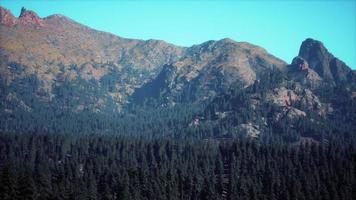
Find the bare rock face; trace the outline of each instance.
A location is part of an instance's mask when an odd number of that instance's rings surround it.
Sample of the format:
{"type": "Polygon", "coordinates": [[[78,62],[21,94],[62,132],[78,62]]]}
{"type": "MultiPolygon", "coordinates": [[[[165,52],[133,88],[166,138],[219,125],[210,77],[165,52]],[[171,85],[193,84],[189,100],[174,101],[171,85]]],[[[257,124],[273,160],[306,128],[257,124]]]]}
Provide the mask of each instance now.
{"type": "Polygon", "coordinates": [[[274,92],[269,93],[267,96],[267,100],[278,106],[284,106],[282,107],[290,106],[295,102],[300,100],[300,97],[292,90],[287,89],[284,87],[280,87],[282,88],[277,88],[272,91],[274,92]]]}
{"type": "Polygon", "coordinates": [[[281,88],[275,88],[274,90],[267,94],[266,100],[272,104],[274,106],[273,119],[272,119],[274,123],[277,123],[286,117],[291,120],[302,117],[306,117],[306,113],[303,111],[296,108],[295,107],[300,101],[302,97],[295,91],[288,89],[284,87],[279,87],[281,88]]]}
{"type": "Polygon", "coordinates": [[[43,21],[35,12],[28,10],[23,7],[21,10],[21,12],[19,18],[19,23],[26,25],[31,24],[35,25],[39,25],[41,26],[43,25],[43,21]]]}
{"type": "Polygon", "coordinates": [[[278,107],[273,114],[273,121],[274,123],[278,123],[284,118],[288,118],[288,120],[294,120],[300,118],[306,117],[308,115],[303,111],[293,107],[278,107]]]}
{"type": "Polygon", "coordinates": [[[330,70],[334,77],[335,82],[346,82],[350,81],[351,82],[355,82],[352,77],[353,74],[351,69],[342,61],[336,58],[333,58],[330,62],[330,70]]]}
{"type": "Polygon", "coordinates": [[[298,56],[293,59],[292,63],[288,67],[288,73],[291,78],[295,80],[304,84],[310,85],[312,87],[318,87],[322,82],[322,78],[314,70],[310,68],[308,62],[303,58],[299,56],[298,56]]]}
{"type": "Polygon", "coordinates": [[[292,66],[296,68],[296,70],[301,71],[309,69],[309,66],[306,60],[301,57],[298,56],[294,58],[292,62],[292,66]]]}
{"type": "Polygon", "coordinates": [[[326,80],[331,81],[334,79],[330,70],[329,63],[333,56],[331,55],[321,42],[314,40],[309,38],[304,41],[303,42],[300,48],[299,55],[301,57],[308,61],[309,64],[311,68],[315,70],[320,76],[326,80]]]}
{"type": "Polygon", "coordinates": [[[307,116],[305,112],[304,111],[291,107],[293,108],[290,108],[287,112],[287,116],[289,119],[293,119],[297,117],[305,117],[307,116]]]}
{"type": "Polygon", "coordinates": [[[43,26],[43,24],[44,20],[39,17],[35,12],[28,10],[23,7],[21,10],[21,12],[19,18],[17,18],[8,10],[2,7],[0,7],[0,22],[1,24],[9,26],[13,26],[17,24],[28,25],[30,24],[35,25],[43,26]]]}
{"type": "Polygon", "coordinates": [[[321,109],[323,105],[322,104],[319,99],[313,92],[308,89],[304,89],[301,94],[300,103],[301,106],[309,110],[317,110],[321,109]]]}
{"type": "Polygon", "coordinates": [[[163,95],[169,103],[173,103],[179,100],[180,96],[189,96],[190,101],[202,101],[209,99],[222,92],[228,89],[233,85],[238,84],[247,87],[253,84],[263,72],[274,69],[284,71],[286,67],[286,63],[275,57],[269,54],[263,49],[257,46],[243,42],[237,42],[230,39],[224,39],[217,41],[209,41],[199,45],[195,45],[187,49],[184,56],[176,62],[165,66],[157,78],[140,89],[134,94],[134,98],[141,100],[144,96],[153,97],[163,95]],[[149,93],[146,91],[156,91],[149,93]]]}
{"type": "Polygon", "coordinates": [[[275,123],[286,117],[291,120],[296,119],[302,117],[307,117],[307,112],[311,112],[318,113],[320,117],[325,117],[332,112],[332,108],[328,105],[321,102],[319,99],[311,90],[299,87],[294,90],[288,89],[284,87],[280,87],[275,89],[267,94],[266,100],[275,106],[274,111],[274,116],[273,120],[275,123]]]}
{"type": "Polygon", "coordinates": [[[5,25],[12,26],[16,24],[16,19],[17,21],[16,17],[14,17],[10,11],[2,7],[0,7],[0,23],[5,25]]]}
{"type": "Polygon", "coordinates": [[[330,83],[335,84],[346,82],[352,80],[352,71],[346,64],[335,57],[330,53],[320,41],[314,40],[309,38],[304,41],[300,47],[299,56],[300,57],[306,60],[309,65],[309,68],[313,69],[323,80],[330,83]]]}
{"type": "Polygon", "coordinates": [[[256,125],[251,123],[247,123],[245,124],[241,124],[237,126],[237,131],[239,134],[243,134],[251,138],[258,138],[261,133],[261,131],[258,125],[256,125]]]}

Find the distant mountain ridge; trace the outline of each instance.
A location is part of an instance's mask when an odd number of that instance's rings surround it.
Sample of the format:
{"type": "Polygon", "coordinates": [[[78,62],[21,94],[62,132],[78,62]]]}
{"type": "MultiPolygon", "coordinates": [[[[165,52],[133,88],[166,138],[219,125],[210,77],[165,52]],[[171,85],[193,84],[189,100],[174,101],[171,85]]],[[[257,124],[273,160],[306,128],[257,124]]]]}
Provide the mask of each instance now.
{"type": "MultiPolygon", "coordinates": [[[[3,122],[2,131],[12,131],[20,116],[44,116],[43,112],[54,120],[59,116],[74,115],[85,113],[92,113],[110,116],[128,112],[134,107],[171,108],[181,104],[198,105],[205,105],[203,111],[190,120],[200,120],[200,123],[218,127],[229,127],[229,134],[245,134],[255,137],[270,130],[281,130],[288,124],[295,131],[301,133],[301,124],[312,124],[316,125],[327,124],[330,120],[340,117],[343,112],[354,115],[347,105],[354,109],[356,93],[356,73],[343,62],[331,54],[321,42],[310,38],[302,42],[299,53],[289,64],[270,54],[265,49],[246,42],[237,42],[227,38],[216,41],[210,41],[189,47],[181,47],[158,40],[139,40],[122,38],[108,33],[95,30],[80,24],[62,15],[52,15],[41,19],[35,12],[22,8],[19,18],[14,17],[7,9],[0,7],[0,77],[1,99],[0,110],[3,122]],[[334,99],[338,94],[341,99],[334,99]]],[[[346,117],[343,122],[353,128],[355,121],[346,117]]],[[[38,129],[48,130],[48,127],[38,129]]],[[[193,125],[185,124],[188,128],[193,125]]]]}
{"type": "Polygon", "coordinates": [[[185,48],[179,47],[157,40],[150,40],[146,41],[120,38],[109,33],[97,31],[77,23],[67,17],[60,15],[52,15],[43,19],[38,17],[36,13],[23,8],[19,18],[15,18],[9,11],[4,8],[0,8],[1,39],[0,44],[1,71],[2,77],[9,84],[15,75],[7,65],[10,63],[14,63],[24,66],[22,72],[16,74],[17,78],[33,74],[43,82],[43,88],[47,93],[51,93],[51,85],[58,83],[58,80],[73,80],[79,77],[88,80],[92,78],[98,81],[112,70],[123,71],[128,68],[137,72],[136,74],[131,74],[132,78],[131,84],[123,84],[116,87],[119,91],[126,90],[120,93],[114,91],[111,95],[117,101],[123,101],[127,96],[125,92],[129,94],[148,78],[154,76],[155,72],[160,70],[163,65],[177,60],[184,52],[185,48]],[[69,70],[75,66],[79,68],[76,70],[69,70]]]}
{"type": "Polygon", "coordinates": [[[188,54],[184,56],[178,61],[169,65],[165,65],[164,68],[152,84],[149,83],[140,88],[135,95],[139,95],[142,100],[142,93],[149,93],[155,90],[160,93],[165,89],[168,93],[166,98],[168,99],[180,96],[185,93],[190,92],[195,94],[194,99],[207,99],[228,88],[234,84],[241,84],[246,87],[254,83],[264,71],[275,69],[285,71],[287,64],[281,60],[269,54],[263,49],[257,46],[243,42],[236,42],[230,39],[223,39],[218,41],[209,41],[199,45],[195,45],[187,49],[188,54]],[[167,85],[160,85],[156,82],[162,82],[162,79],[168,79],[164,81],[167,85]],[[163,87],[160,91],[159,87],[163,87]]]}

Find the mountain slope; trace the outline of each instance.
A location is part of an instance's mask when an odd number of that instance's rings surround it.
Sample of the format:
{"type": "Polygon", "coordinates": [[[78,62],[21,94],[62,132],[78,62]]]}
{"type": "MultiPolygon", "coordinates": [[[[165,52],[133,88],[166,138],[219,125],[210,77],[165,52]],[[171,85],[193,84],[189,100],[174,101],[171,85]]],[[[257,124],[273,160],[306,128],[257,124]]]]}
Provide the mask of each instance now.
{"type": "Polygon", "coordinates": [[[187,49],[187,53],[180,59],[176,62],[165,66],[155,80],[146,84],[135,92],[133,96],[135,101],[139,101],[146,98],[159,96],[166,99],[166,103],[174,104],[185,99],[189,101],[200,101],[209,99],[220,92],[225,91],[233,85],[239,84],[246,87],[254,83],[263,72],[273,70],[286,71],[286,63],[279,59],[269,54],[263,49],[257,46],[244,42],[236,42],[230,39],[223,39],[218,41],[209,41],[202,44],[193,46],[187,49]]]}
{"type": "MultiPolygon", "coordinates": [[[[268,71],[260,76],[254,83],[245,89],[241,87],[231,87],[229,91],[223,92],[214,99],[207,107],[203,118],[210,118],[218,126],[228,127],[229,131],[225,132],[226,136],[231,136],[244,134],[251,137],[258,137],[269,132],[278,133],[282,133],[287,140],[294,141],[300,139],[299,137],[311,137],[318,141],[325,136],[326,133],[339,134],[353,134],[351,130],[355,130],[356,118],[356,100],[355,96],[356,92],[355,72],[328,52],[321,42],[311,39],[307,39],[302,43],[298,56],[294,58],[291,64],[287,66],[287,70],[268,71]],[[326,72],[318,71],[322,68],[326,72]],[[317,48],[313,47],[315,44],[317,48]]],[[[212,123],[208,119],[206,123],[212,123]]]]}
{"type": "Polygon", "coordinates": [[[189,53],[176,62],[165,66],[157,77],[136,90],[132,97],[134,103],[142,103],[153,106],[172,106],[183,102],[197,105],[202,103],[207,105],[203,114],[192,120],[191,125],[202,126],[213,126],[216,131],[205,137],[235,137],[242,134],[252,137],[258,137],[269,132],[280,133],[287,133],[284,137],[291,141],[297,140],[297,136],[312,137],[317,140],[321,139],[323,131],[330,130],[337,132],[347,132],[355,128],[355,108],[356,102],[354,96],[356,90],[353,71],[341,61],[334,57],[319,41],[308,39],[301,44],[300,52],[310,51],[307,57],[301,52],[289,65],[270,55],[261,48],[245,43],[239,43],[228,39],[218,41],[211,41],[186,49],[189,53]],[[320,72],[315,66],[323,67],[330,72],[330,77],[320,72]],[[318,48],[306,51],[308,44],[318,44],[318,48]],[[333,126],[336,122],[343,124],[343,128],[333,126]],[[347,115],[346,119],[341,115],[347,115]],[[334,66],[335,62],[340,64],[334,66]]]}
{"type": "MultiPolygon", "coordinates": [[[[62,15],[52,15],[45,18],[40,18],[32,11],[22,9],[19,19],[14,18],[15,24],[9,23],[7,17],[0,18],[1,26],[1,41],[2,59],[7,58],[6,61],[20,61],[22,64],[30,66],[47,64],[47,63],[68,65],[73,64],[81,65],[87,63],[104,63],[113,62],[123,66],[135,64],[131,67],[144,68],[154,68],[174,60],[183,52],[184,48],[177,47],[158,40],[151,40],[145,41],[121,38],[112,34],[94,30],[78,23],[62,15]]],[[[4,8],[0,8],[3,16],[11,16],[12,14],[4,8]]]]}
{"type": "MultiPolygon", "coordinates": [[[[121,38],[112,34],[94,30],[89,28],[61,15],[52,15],[42,19],[35,13],[23,8],[19,18],[14,17],[6,8],[0,8],[0,34],[1,38],[0,45],[0,52],[1,66],[0,75],[6,87],[25,77],[33,76],[38,79],[39,85],[37,90],[44,95],[44,99],[49,101],[58,94],[53,93],[55,87],[80,81],[84,84],[90,81],[95,81],[96,87],[101,87],[100,82],[104,81],[102,92],[108,96],[101,100],[97,98],[89,103],[96,104],[111,99],[118,103],[117,110],[124,103],[126,98],[138,87],[160,70],[162,65],[176,60],[184,54],[185,48],[179,47],[157,40],[151,40],[145,41],[121,38]]],[[[89,106],[87,105],[75,105],[79,106],[89,106]]]]}
{"type": "Polygon", "coordinates": [[[159,135],[167,137],[197,137],[201,138],[222,137],[237,137],[243,135],[255,138],[269,137],[273,134],[281,134],[284,139],[295,141],[303,137],[311,137],[315,140],[320,140],[329,132],[344,134],[350,134],[356,127],[356,84],[355,72],[329,52],[319,40],[307,39],[302,43],[298,56],[289,64],[270,54],[262,48],[245,42],[237,42],[230,39],[211,41],[189,47],[178,47],[159,40],[139,40],[122,38],[111,34],[94,30],[61,15],[53,15],[42,19],[35,12],[22,9],[19,19],[15,17],[7,10],[0,7],[0,95],[1,131],[17,132],[71,132],[75,133],[90,132],[159,135]]]}

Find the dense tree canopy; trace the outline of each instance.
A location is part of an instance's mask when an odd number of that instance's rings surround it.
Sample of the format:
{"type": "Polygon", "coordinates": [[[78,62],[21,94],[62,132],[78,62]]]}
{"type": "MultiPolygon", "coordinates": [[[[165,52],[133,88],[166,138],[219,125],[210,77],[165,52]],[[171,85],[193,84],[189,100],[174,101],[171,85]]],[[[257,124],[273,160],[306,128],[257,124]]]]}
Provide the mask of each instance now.
{"type": "Polygon", "coordinates": [[[329,143],[304,143],[293,145],[274,142],[261,144],[255,141],[245,139],[225,140],[188,140],[150,139],[116,136],[84,135],[79,136],[58,134],[0,134],[0,191],[1,199],[226,199],[279,199],[283,200],[294,199],[356,199],[356,157],[355,140],[345,141],[341,143],[336,140],[329,143]]]}

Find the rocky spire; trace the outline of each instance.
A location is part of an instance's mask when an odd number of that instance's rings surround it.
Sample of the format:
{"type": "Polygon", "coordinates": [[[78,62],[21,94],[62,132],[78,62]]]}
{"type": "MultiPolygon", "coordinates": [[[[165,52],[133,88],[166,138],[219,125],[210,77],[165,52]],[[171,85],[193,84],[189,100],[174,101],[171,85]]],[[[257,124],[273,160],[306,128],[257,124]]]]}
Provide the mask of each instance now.
{"type": "Polygon", "coordinates": [[[303,58],[308,64],[310,68],[314,70],[319,76],[323,78],[323,80],[328,82],[335,83],[348,81],[350,77],[351,69],[344,63],[337,58],[332,55],[325,47],[322,42],[309,38],[302,42],[299,52],[299,57],[303,58]]]}
{"type": "Polygon", "coordinates": [[[19,15],[19,20],[21,24],[26,24],[24,25],[30,24],[39,25],[43,25],[43,20],[34,12],[30,10],[28,10],[23,7],[22,6],[20,17],[19,15]]]}
{"type": "Polygon", "coordinates": [[[325,80],[331,81],[333,78],[330,69],[329,64],[331,57],[333,57],[324,46],[321,42],[309,38],[302,42],[299,52],[299,56],[306,60],[308,63],[310,68],[311,68],[315,71],[325,80]]]}

